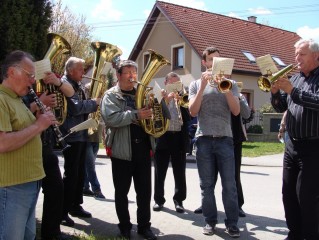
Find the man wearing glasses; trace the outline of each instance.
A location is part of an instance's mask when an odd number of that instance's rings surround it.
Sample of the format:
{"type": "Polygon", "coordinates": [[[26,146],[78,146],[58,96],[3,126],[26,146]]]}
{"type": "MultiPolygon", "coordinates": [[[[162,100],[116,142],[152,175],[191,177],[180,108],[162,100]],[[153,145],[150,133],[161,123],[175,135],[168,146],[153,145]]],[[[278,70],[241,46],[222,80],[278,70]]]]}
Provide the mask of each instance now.
{"type": "Polygon", "coordinates": [[[2,66],[2,83],[0,87],[0,175],[0,239],[19,239],[34,240],[36,235],[35,207],[41,185],[40,180],[45,176],[42,164],[42,146],[40,134],[51,125],[57,123],[55,117],[51,111],[47,111],[43,113],[38,112],[35,116],[25,105],[22,100],[22,97],[28,94],[29,90],[35,82],[34,75],[35,69],[32,56],[22,51],[14,51],[6,56],[2,66]]]}

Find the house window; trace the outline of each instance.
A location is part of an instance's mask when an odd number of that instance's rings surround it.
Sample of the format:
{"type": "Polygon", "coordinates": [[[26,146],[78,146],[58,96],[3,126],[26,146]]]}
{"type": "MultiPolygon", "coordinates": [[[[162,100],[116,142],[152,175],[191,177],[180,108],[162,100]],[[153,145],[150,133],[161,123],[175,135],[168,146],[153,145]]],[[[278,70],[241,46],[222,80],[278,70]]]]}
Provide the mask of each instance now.
{"type": "Polygon", "coordinates": [[[143,61],[143,69],[145,69],[148,63],[150,56],[150,54],[144,54],[143,61]]]}
{"type": "Polygon", "coordinates": [[[272,58],[279,66],[283,66],[283,67],[287,65],[280,59],[280,58],[276,56],[272,56],[272,58]]]}
{"type": "Polygon", "coordinates": [[[173,48],[173,69],[182,68],[184,67],[184,47],[182,46],[177,47],[173,48]]]}
{"type": "Polygon", "coordinates": [[[256,60],[252,53],[251,53],[247,51],[242,51],[242,52],[247,58],[250,62],[251,63],[256,63],[256,60]]]}

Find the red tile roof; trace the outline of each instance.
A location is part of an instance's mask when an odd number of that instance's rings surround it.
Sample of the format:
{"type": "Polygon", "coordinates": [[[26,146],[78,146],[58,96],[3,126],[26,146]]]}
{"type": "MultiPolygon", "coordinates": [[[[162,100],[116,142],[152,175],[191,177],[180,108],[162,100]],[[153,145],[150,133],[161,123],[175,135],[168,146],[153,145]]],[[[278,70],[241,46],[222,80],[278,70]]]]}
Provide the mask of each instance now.
{"type": "Polygon", "coordinates": [[[253,54],[256,58],[263,55],[270,54],[278,57],[286,64],[294,63],[294,43],[301,38],[296,33],[273,27],[253,22],[196,9],[160,1],[156,1],[152,11],[132,51],[130,57],[137,58],[139,52],[144,42],[160,12],[167,17],[186,42],[188,42],[201,58],[203,50],[209,46],[215,46],[220,50],[222,57],[235,58],[234,72],[251,72],[260,73],[258,66],[249,62],[241,51],[247,51],[253,54]]]}

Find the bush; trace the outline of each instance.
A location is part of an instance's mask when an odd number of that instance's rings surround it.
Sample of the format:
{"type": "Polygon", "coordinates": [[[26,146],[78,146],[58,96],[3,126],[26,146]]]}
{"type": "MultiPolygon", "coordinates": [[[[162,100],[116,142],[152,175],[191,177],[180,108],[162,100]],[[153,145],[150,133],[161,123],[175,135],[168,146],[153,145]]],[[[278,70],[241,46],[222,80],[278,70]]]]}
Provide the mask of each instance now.
{"type": "Polygon", "coordinates": [[[261,125],[252,125],[248,127],[247,132],[248,133],[256,133],[260,134],[263,133],[263,129],[261,125]]]}
{"type": "Polygon", "coordinates": [[[275,109],[274,109],[270,103],[266,103],[260,107],[259,112],[262,113],[276,113],[275,109]]]}

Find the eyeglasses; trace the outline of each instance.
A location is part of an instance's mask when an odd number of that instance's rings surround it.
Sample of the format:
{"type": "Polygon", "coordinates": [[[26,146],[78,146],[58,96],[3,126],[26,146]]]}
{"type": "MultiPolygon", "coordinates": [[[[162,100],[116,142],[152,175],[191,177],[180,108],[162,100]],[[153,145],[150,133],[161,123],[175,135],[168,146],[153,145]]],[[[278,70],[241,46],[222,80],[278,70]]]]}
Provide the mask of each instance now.
{"type": "Polygon", "coordinates": [[[30,79],[34,79],[35,78],[35,74],[33,74],[26,70],[20,66],[19,65],[15,65],[15,67],[17,67],[24,71],[28,78],[30,79]]]}
{"type": "Polygon", "coordinates": [[[133,71],[130,71],[126,72],[122,72],[123,75],[137,75],[137,72],[133,71]]]}

